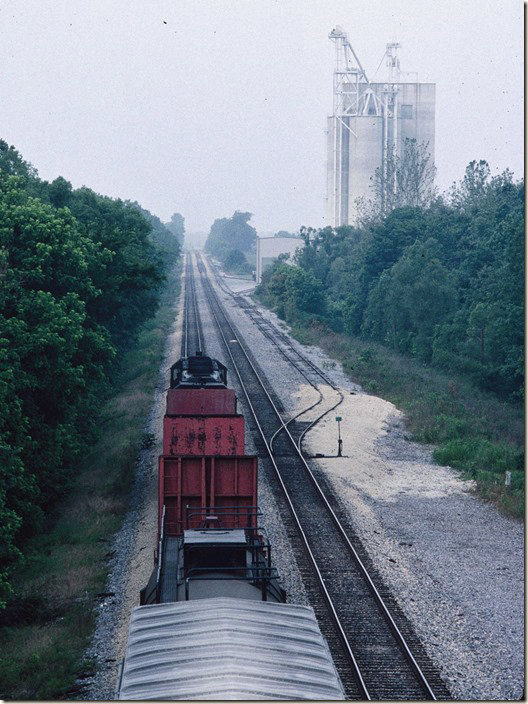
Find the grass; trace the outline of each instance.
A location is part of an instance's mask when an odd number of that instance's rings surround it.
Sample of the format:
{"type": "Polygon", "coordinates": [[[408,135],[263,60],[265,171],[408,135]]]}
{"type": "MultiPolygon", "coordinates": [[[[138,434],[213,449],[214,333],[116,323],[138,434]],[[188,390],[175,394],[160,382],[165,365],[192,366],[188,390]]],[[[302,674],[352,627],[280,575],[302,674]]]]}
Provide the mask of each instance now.
{"type": "Polygon", "coordinates": [[[503,401],[476,388],[462,377],[446,374],[378,344],[334,333],[318,324],[294,327],[292,333],[302,343],[322,347],[329,356],[340,361],[348,375],[368,392],[378,395],[392,402],[406,414],[407,426],[416,441],[436,445],[433,456],[437,463],[459,469],[464,477],[474,479],[481,497],[496,504],[505,514],[518,518],[524,517],[524,419],[523,408],[503,401]],[[511,472],[511,485],[506,485],[506,472],[511,472]]]}
{"type": "Polygon", "coordinates": [[[161,305],[155,317],[144,326],[137,343],[126,355],[118,393],[106,403],[100,418],[101,433],[98,442],[91,450],[79,470],[75,485],[48,520],[48,530],[34,538],[25,548],[25,560],[14,579],[15,596],[0,617],[0,641],[3,645],[0,660],[0,699],[48,700],[81,698],[83,692],[74,683],[93,672],[94,663],[83,661],[83,655],[94,630],[94,606],[96,595],[104,590],[111,537],[119,527],[126,509],[137,455],[145,439],[144,427],[151,405],[168,330],[174,319],[174,303],[179,292],[179,276],[176,271],[163,294],[161,305]]]}

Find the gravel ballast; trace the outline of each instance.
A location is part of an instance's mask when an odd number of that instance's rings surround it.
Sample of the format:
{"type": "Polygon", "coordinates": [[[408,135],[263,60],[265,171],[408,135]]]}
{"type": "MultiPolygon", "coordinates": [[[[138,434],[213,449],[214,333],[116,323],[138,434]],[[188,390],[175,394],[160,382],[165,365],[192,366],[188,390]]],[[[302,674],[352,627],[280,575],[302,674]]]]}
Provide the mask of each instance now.
{"type": "MultiPolygon", "coordinates": [[[[346,396],[339,410],[344,457],[317,460],[349,513],[351,521],[379,573],[388,584],[456,699],[520,699],[524,684],[524,524],[507,518],[475,496],[473,483],[461,480],[457,472],[431,463],[431,448],[408,441],[402,414],[391,403],[364,393],[345,376],[341,368],[315,347],[303,347],[293,342],[339,386],[346,396]]],[[[85,692],[85,699],[113,699],[118,664],[125,647],[130,609],[139,602],[139,591],[149,578],[156,535],[156,478],[168,369],[180,352],[180,312],[169,340],[147,431],[156,434],[156,446],[144,452],[139,463],[131,510],[113,544],[114,556],[107,590],[117,595],[100,604],[96,636],[88,654],[97,661],[98,673],[85,692]]],[[[282,402],[286,413],[297,413],[314,401],[314,391],[290,366],[227,293],[219,291],[233,321],[247,341],[282,402]]],[[[267,468],[260,462],[259,502],[274,551],[274,560],[292,602],[307,603],[307,597],[295,565],[275,501],[267,482],[267,468]]],[[[332,415],[308,433],[304,447],[310,453],[336,454],[336,426],[332,415]]],[[[225,361],[225,355],[208,315],[202,314],[207,353],[225,361]]],[[[225,283],[233,290],[248,289],[248,282],[228,278],[225,283]]],[[[236,388],[240,412],[247,412],[233,374],[228,383],[236,388]]],[[[284,330],[284,324],[268,311],[260,311],[284,330]]],[[[251,439],[246,432],[246,453],[254,451],[251,439]]]]}

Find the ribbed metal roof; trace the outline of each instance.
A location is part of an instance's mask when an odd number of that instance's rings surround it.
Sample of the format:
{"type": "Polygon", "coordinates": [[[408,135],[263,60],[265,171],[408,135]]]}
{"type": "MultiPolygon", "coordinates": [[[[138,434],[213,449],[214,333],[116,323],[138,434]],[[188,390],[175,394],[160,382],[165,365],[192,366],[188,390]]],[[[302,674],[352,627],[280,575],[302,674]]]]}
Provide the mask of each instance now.
{"type": "Polygon", "coordinates": [[[344,699],[345,695],[327,645],[320,632],[312,609],[305,606],[233,599],[226,597],[136,607],[132,613],[127,647],[118,694],[120,700],[229,700],[282,699],[299,700],[344,699]]]}

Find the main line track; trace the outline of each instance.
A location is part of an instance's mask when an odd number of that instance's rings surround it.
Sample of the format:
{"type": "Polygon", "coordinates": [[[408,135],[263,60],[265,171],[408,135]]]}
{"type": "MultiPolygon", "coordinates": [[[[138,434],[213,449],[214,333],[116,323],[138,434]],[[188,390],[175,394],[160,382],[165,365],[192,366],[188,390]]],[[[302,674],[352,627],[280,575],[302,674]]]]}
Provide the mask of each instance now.
{"type": "Polygon", "coordinates": [[[183,327],[181,345],[181,357],[193,356],[199,350],[205,353],[201,320],[200,318],[194,279],[192,255],[188,252],[186,256],[185,275],[185,300],[183,320],[183,327]]]}
{"type": "MultiPolygon", "coordinates": [[[[412,700],[435,699],[436,696],[387,608],[348,536],[319,486],[280,414],[243,341],[228,318],[208,278],[205,266],[198,260],[202,286],[228,356],[237,375],[260,435],[260,452],[271,460],[289,512],[285,519],[297,562],[322,630],[328,642],[349,698],[358,699],[391,699],[412,700]]],[[[448,698],[444,690],[442,698],[448,698]]]]}

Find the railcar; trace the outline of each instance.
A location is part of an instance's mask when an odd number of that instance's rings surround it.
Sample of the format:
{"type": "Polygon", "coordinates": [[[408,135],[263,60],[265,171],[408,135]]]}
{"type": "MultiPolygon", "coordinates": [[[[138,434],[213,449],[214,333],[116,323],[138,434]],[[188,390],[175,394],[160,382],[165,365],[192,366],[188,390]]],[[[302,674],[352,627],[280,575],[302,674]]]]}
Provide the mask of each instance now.
{"type": "Polygon", "coordinates": [[[343,688],[311,607],[286,604],[286,595],[272,561],[271,545],[260,523],[257,497],[258,457],[244,455],[244,419],[237,412],[235,390],[227,388],[227,370],[224,364],[198,353],[192,357],[182,358],[171,367],[163,434],[163,453],[159,459],[158,543],[152,575],[140,595],[140,605],[132,612],[125,658],[121,664],[116,695],[123,700],[184,699],[345,699],[343,688]]]}

